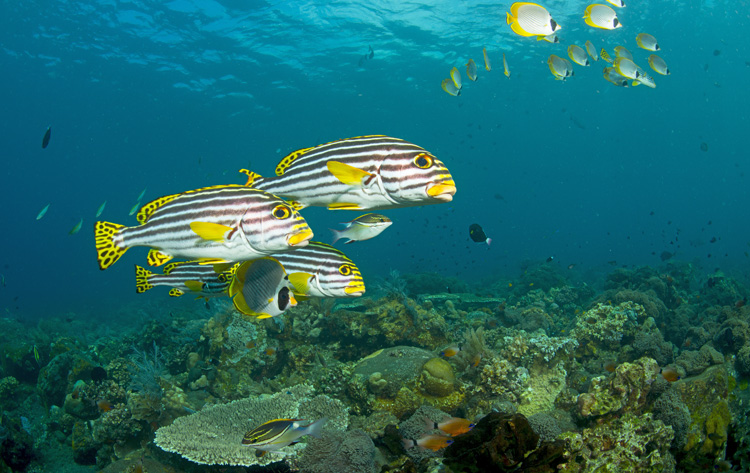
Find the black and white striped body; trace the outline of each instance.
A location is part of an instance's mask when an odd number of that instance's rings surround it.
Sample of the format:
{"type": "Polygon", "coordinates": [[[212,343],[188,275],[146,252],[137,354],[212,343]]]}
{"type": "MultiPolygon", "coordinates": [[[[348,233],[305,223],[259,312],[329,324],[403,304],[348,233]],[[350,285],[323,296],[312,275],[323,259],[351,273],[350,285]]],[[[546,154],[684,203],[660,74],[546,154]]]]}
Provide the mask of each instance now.
{"type": "Polygon", "coordinates": [[[226,295],[226,291],[232,279],[234,267],[221,273],[216,272],[213,265],[202,264],[197,261],[169,263],[164,269],[164,274],[157,274],[153,273],[147,276],[148,283],[153,286],[167,286],[179,290],[184,293],[199,296],[212,297],[226,295]],[[200,290],[195,289],[200,286],[200,290]]]}
{"type": "Polygon", "coordinates": [[[306,282],[306,289],[302,295],[313,297],[335,297],[339,298],[360,296],[365,292],[365,288],[362,276],[358,268],[345,254],[329,245],[318,242],[311,242],[305,247],[289,252],[273,255],[282,265],[289,276],[290,281],[295,282],[295,274],[304,273],[312,275],[306,282]]]}
{"type": "Polygon", "coordinates": [[[431,204],[450,201],[455,190],[455,185],[449,172],[443,163],[419,146],[399,139],[386,136],[364,136],[335,141],[290,154],[276,168],[277,177],[256,177],[251,186],[299,203],[303,206],[321,206],[333,209],[362,210],[384,209],[431,204]],[[339,163],[362,171],[361,179],[345,182],[330,167],[330,162],[339,163]]]}
{"type": "Polygon", "coordinates": [[[287,204],[277,197],[266,192],[241,186],[217,186],[184,193],[158,206],[141,226],[124,228],[113,236],[114,245],[120,248],[139,246],[153,247],[166,255],[191,259],[222,260],[232,262],[252,259],[279,252],[290,250],[294,246],[305,246],[307,239],[300,241],[293,236],[311,232],[305,220],[287,204]],[[191,225],[197,222],[225,226],[227,231],[215,239],[208,239],[199,235],[191,225]]]}

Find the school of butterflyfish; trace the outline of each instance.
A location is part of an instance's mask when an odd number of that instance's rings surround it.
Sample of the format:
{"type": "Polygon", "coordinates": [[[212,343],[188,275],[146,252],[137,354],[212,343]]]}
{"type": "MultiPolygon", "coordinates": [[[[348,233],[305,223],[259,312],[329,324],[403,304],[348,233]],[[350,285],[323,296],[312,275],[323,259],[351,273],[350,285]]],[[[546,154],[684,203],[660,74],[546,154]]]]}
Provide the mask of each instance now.
{"type": "MultiPolygon", "coordinates": [[[[247,177],[245,184],[216,185],[161,197],[138,208],[145,189],[133,210],[139,225],[130,227],[105,221],[95,222],[95,242],[99,267],[102,271],[115,264],[130,247],[150,247],[146,260],[149,266],[165,265],[161,275],[136,264],[136,293],[142,293],[157,286],[169,287],[171,297],[192,294],[200,298],[230,297],[239,312],[262,319],[276,316],[310,297],[329,298],[359,297],[365,292],[363,277],[356,264],[342,252],[327,243],[312,241],[313,231],[300,213],[305,207],[318,206],[334,210],[379,210],[450,202],[456,191],[455,182],[445,165],[431,153],[415,144],[390,136],[370,135],[339,140],[295,151],[281,160],[274,176],[265,177],[245,169],[241,170],[247,177]]],[[[347,237],[347,243],[374,238],[393,223],[388,217],[368,212],[346,223],[344,230],[333,230],[334,242],[347,237]]]]}
{"type": "MultiPolygon", "coordinates": [[[[587,67],[601,59],[610,65],[603,67],[602,75],[605,80],[616,86],[623,87],[645,85],[650,88],[655,88],[656,84],[652,76],[636,63],[630,51],[622,45],[614,46],[612,55],[602,47],[599,53],[591,41],[587,40],[583,45],[572,44],[567,47],[567,58],[562,55],[551,54],[546,61],[550,72],[555,80],[564,81],[575,75],[574,65],[587,67]]],[[[510,11],[506,13],[506,23],[514,33],[522,37],[535,37],[537,41],[544,41],[555,44],[561,42],[557,32],[563,28],[543,6],[534,3],[516,2],[511,5],[510,11]]],[[[615,30],[623,27],[615,9],[608,5],[600,4],[591,4],[585,10],[582,17],[585,24],[593,28],[604,30],[615,30]]],[[[449,77],[441,81],[441,88],[447,93],[453,96],[460,96],[463,85],[461,71],[456,66],[449,71],[449,77]]],[[[634,38],[638,47],[646,51],[655,52],[661,49],[654,35],[641,32],[634,38]]],[[[669,75],[670,71],[664,59],[654,53],[645,59],[651,69],[659,75],[669,75]]],[[[472,58],[466,65],[466,75],[471,82],[478,80],[477,65],[472,58]]],[[[492,68],[490,56],[485,47],[482,52],[485,69],[489,72],[492,68]]],[[[504,75],[509,78],[511,74],[505,52],[502,57],[504,75]]],[[[620,0],[605,0],[616,8],[624,8],[625,4],[620,0]]]]}

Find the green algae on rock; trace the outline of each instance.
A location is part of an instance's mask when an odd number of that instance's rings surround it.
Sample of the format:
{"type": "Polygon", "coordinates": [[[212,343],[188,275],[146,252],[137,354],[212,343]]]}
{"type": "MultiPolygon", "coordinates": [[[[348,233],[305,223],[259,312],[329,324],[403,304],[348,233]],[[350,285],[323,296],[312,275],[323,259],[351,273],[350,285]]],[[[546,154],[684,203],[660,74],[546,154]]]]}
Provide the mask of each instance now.
{"type": "Polygon", "coordinates": [[[454,389],[455,377],[452,366],[448,362],[443,359],[435,357],[430,359],[423,365],[421,374],[418,382],[419,388],[428,394],[440,397],[444,397],[452,393],[454,389]]]}

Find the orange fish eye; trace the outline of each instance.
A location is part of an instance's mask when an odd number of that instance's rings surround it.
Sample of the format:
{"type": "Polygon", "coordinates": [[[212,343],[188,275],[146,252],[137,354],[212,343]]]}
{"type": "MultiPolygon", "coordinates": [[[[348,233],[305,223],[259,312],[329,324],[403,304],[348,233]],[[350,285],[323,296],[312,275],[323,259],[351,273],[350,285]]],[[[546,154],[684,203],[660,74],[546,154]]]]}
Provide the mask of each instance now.
{"type": "Polygon", "coordinates": [[[433,158],[429,155],[425,153],[421,153],[416,155],[413,161],[415,166],[421,169],[427,169],[433,165],[433,158]]]}
{"type": "Polygon", "coordinates": [[[280,220],[282,220],[288,218],[291,214],[291,212],[289,208],[283,205],[279,205],[274,208],[272,213],[274,217],[280,220]]]}
{"type": "Polygon", "coordinates": [[[346,276],[350,275],[352,271],[350,266],[345,264],[341,266],[340,266],[339,270],[340,274],[346,276]]]}

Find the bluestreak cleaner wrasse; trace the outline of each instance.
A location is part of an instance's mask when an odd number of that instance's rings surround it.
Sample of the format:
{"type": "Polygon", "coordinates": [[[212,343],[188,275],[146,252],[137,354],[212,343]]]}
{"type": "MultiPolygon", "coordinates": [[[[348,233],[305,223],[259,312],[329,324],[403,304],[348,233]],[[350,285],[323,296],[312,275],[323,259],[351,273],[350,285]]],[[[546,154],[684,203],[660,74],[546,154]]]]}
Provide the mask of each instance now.
{"type": "Polygon", "coordinates": [[[141,226],[132,227],[101,221],[95,222],[95,240],[99,265],[102,271],[116,262],[129,248],[137,246],[152,246],[147,259],[149,265],[158,266],[175,257],[200,260],[204,263],[234,262],[253,259],[303,246],[312,236],[312,232],[303,217],[288,204],[279,198],[264,191],[237,185],[225,185],[204,188],[159,198],[142,207],[136,216],[141,226]]]}
{"type": "Polygon", "coordinates": [[[295,294],[299,297],[358,297],[365,293],[365,287],[361,273],[357,266],[342,252],[325,243],[315,242],[310,242],[307,246],[291,252],[281,253],[274,256],[283,266],[287,273],[295,294]]]}
{"type": "Polygon", "coordinates": [[[342,222],[346,227],[342,230],[331,229],[334,236],[333,245],[340,239],[347,238],[346,245],[355,241],[367,240],[377,236],[393,223],[388,217],[380,214],[368,213],[348,222],[342,222]]]}
{"type": "Polygon", "coordinates": [[[272,451],[280,449],[289,445],[301,437],[307,435],[311,435],[315,437],[320,437],[322,429],[327,419],[325,417],[309,424],[301,419],[277,419],[266,422],[246,433],[242,440],[242,445],[265,451],[272,451]]]}
{"type": "Polygon", "coordinates": [[[198,261],[190,261],[186,262],[173,262],[166,265],[163,270],[163,274],[157,274],[135,264],[136,280],[136,293],[142,293],[156,286],[167,286],[172,288],[169,292],[170,296],[177,297],[187,293],[202,297],[212,297],[225,295],[232,279],[236,268],[239,264],[230,265],[228,269],[217,273],[212,265],[202,264],[198,261]]]}
{"type": "Polygon", "coordinates": [[[523,2],[516,2],[511,5],[509,13],[506,13],[506,22],[516,34],[527,37],[534,36],[547,36],[552,34],[561,28],[545,8],[535,3],[523,2]]]}
{"type": "Polygon", "coordinates": [[[277,259],[270,257],[265,257],[259,259],[243,262],[237,268],[228,290],[229,296],[233,298],[235,308],[244,314],[262,319],[279,315],[291,307],[297,306],[297,302],[292,293],[290,284],[287,278],[287,273],[277,259]]]}
{"type": "Polygon", "coordinates": [[[344,139],[297,151],[284,158],[276,168],[276,177],[263,177],[247,170],[240,171],[248,175],[247,185],[293,201],[293,205],[298,209],[310,206],[322,206],[334,210],[373,210],[432,204],[451,201],[457,188],[449,171],[441,161],[421,147],[400,139],[379,135],[344,139]]]}

